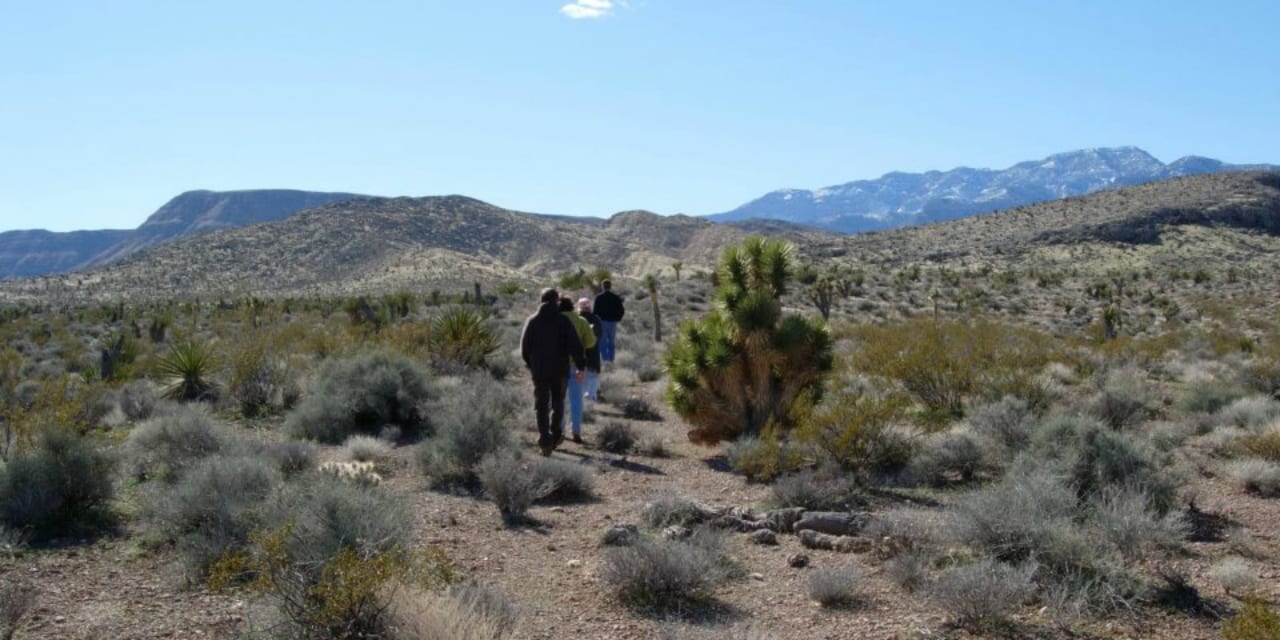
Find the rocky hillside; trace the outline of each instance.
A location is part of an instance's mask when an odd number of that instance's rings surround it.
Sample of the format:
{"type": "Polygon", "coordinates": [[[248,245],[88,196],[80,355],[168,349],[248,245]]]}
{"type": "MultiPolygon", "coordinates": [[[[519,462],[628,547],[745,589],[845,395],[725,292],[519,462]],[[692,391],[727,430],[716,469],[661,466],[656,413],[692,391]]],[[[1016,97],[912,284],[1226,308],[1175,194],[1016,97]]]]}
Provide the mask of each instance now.
{"type": "Polygon", "coordinates": [[[178,238],[220,229],[281,220],[301,210],[357,196],[349,193],[328,193],[287,190],[248,190],[226,192],[192,191],[181,194],[164,205],[135,230],[94,230],[67,232],[32,230],[0,232],[0,279],[27,277],[68,271],[100,265],[150,246],[178,238]]]}
{"type": "Polygon", "coordinates": [[[1231,165],[1209,158],[1190,156],[1165,164],[1135,146],[1084,150],[1054,155],[1042,160],[1020,163],[1003,170],[963,168],[917,174],[894,172],[875,180],[862,180],[811,191],[794,189],[777,190],[730,211],[709,217],[718,221],[734,221],[755,218],[777,219],[847,233],[894,228],[956,218],[1090,193],[1101,190],[1134,185],[1184,176],[1248,169],[1273,169],[1277,167],[1231,165]]]}
{"type": "MultiPolygon", "coordinates": [[[[223,230],[150,247],[98,268],[54,276],[9,282],[0,288],[0,297],[33,298],[52,294],[94,298],[328,294],[468,286],[476,279],[493,285],[500,282],[545,283],[557,275],[581,267],[603,266],[618,274],[636,276],[667,269],[678,260],[691,270],[713,266],[721,248],[748,235],[748,231],[687,216],[665,217],[642,211],[620,213],[608,220],[555,217],[509,211],[461,195],[419,198],[354,198],[303,211],[281,221],[223,230]]],[[[836,236],[792,226],[781,226],[776,232],[806,247],[835,242],[836,236]]]]}

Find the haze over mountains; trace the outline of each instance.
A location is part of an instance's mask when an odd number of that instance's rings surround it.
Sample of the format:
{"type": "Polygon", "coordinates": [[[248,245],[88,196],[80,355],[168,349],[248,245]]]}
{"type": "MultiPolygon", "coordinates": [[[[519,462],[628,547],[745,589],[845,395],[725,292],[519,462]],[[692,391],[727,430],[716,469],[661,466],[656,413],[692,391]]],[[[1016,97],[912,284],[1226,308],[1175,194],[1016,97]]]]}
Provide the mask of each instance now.
{"type": "Polygon", "coordinates": [[[1087,194],[1103,189],[1116,188],[1184,176],[1242,170],[1276,170],[1275,165],[1234,165],[1201,156],[1187,156],[1166,165],[1143,150],[1132,146],[1081,150],[1052,155],[1042,160],[1022,162],[1003,170],[959,168],[948,171],[931,171],[921,174],[893,172],[874,180],[861,180],[815,190],[785,189],[771,192],[728,212],[711,215],[711,219],[723,222],[761,218],[782,220],[844,233],[889,229],[968,216],[1040,202],[1087,194]]]}

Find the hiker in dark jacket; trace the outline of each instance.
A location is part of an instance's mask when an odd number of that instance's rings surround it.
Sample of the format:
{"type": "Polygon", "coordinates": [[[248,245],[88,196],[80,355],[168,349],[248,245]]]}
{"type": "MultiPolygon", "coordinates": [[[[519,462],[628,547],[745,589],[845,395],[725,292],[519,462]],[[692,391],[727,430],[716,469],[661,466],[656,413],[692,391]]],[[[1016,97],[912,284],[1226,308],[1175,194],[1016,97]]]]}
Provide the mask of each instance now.
{"type": "Polygon", "coordinates": [[[563,440],[563,423],[566,393],[571,359],[576,368],[575,374],[580,381],[586,378],[583,372],[586,365],[583,345],[572,322],[559,311],[559,293],[553,289],[544,289],[538,311],[527,319],[521,337],[521,355],[532,376],[535,396],[535,412],[539,434],[539,446],[543,455],[549,455],[563,440]]]}
{"type": "Polygon", "coordinates": [[[592,302],[589,298],[584,297],[579,299],[577,303],[579,316],[586,320],[591,327],[596,339],[596,344],[585,351],[586,361],[586,397],[594,401],[598,401],[599,377],[601,366],[600,347],[599,342],[602,335],[602,324],[600,318],[592,312],[591,306],[592,302]]]}
{"type": "Polygon", "coordinates": [[[624,317],[625,311],[622,298],[611,291],[612,281],[608,279],[602,281],[603,292],[596,296],[593,307],[593,312],[601,319],[602,331],[600,342],[600,353],[602,361],[612,363],[615,355],[617,326],[624,317]]]}

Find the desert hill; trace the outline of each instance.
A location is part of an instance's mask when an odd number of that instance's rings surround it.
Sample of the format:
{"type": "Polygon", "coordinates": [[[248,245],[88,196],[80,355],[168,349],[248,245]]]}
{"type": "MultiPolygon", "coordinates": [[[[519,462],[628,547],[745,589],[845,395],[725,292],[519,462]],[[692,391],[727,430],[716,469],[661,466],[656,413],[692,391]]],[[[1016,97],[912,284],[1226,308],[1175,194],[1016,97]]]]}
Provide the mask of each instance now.
{"type": "Polygon", "coordinates": [[[57,273],[97,266],[148,247],[181,237],[200,234],[220,229],[281,220],[300,210],[358,196],[347,193],[329,193],[288,190],[251,190],[220,192],[201,190],[182,193],[171,200],[146,219],[138,228],[131,230],[88,230],[68,232],[53,232],[42,230],[19,230],[0,233],[0,280],[57,273]]]}
{"type": "MultiPolygon", "coordinates": [[[[692,269],[710,267],[723,246],[749,235],[747,231],[687,216],[663,216],[641,211],[623,212],[608,220],[571,218],[512,212],[462,195],[418,198],[354,198],[306,210],[281,221],[225,230],[153,246],[96,269],[4,284],[9,295],[25,298],[56,292],[99,299],[122,297],[182,297],[230,295],[328,295],[469,285],[473,282],[540,281],[579,267],[606,266],[619,275],[638,277],[682,261],[692,269]]],[[[776,232],[805,246],[835,241],[833,236],[804,228],[780,226],[776,232]]]]}

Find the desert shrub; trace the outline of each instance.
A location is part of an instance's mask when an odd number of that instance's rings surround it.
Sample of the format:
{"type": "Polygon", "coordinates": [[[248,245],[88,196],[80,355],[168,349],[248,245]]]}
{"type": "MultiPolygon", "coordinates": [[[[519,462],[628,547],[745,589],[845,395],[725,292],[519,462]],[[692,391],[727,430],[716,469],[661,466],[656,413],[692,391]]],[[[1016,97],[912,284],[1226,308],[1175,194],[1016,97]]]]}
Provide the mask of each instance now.
{"type": "Polygon", "coordinates": [[[1250,455],[1265,459],[1274,462],[1280,462],[1280,421],[1276,421],[1268,427],[1257,433],[1244,434],[1238,437],[1238,441],[1241,448],[1250,455]]]}
{"type": "Polygon", "coordinates": [[[510,447],[514,439],[512,424],[519,412],[520,401],[512,389],[487,377],[477,376],[466,381],[450,391],[431,408],[433,420],[437,426],[433,435],[418,445],[415,454],[420,468],[424,474],[437,483],[469,483],[475,480],[475,468],[485,456],[510,447]]]}
{"type": "Polygon", "coordinates": [[[808,458],[799,446],[788,440],[780,440],[769,430],[760,437],[746,436],[730,443],[724,450],[727,463],[731,469],[753,480],[767,481],[781,474],[799,470],[809,463],[808,458]]]}
{"type": "Polygon", "coordinates": [[[633,606],[672,609],[688,605],[704,604],[710,600],[714,589],[730,577],[732,572],[720,548],[720,540],[709,532],[703,530],[686,540],[642,539],[633,545],[620,547],[605,547],[600,576],[624,603],[633,606]]]}
{"type": "Polygon", "coordinates": [[[393,449],[391,445],[382,439],[366,435],[352,435],[345,440],[338,455],[341,460],[383,462],[391,456],[393,449]]]}
{"type": "Polygon", "coordinates": [[[158,478],[177,480],[186,469],[200,460],[232,446],[233,437],[229,430],[217,422],[203,410],[188,406],[179,406],[158,415],[135,427],[129,435],[126,445],[127,458],[130,466],[130,473],[141,479],[158,478]]]}
{"type": "Polygon", "coordinates": [[[429,593],[416,590],[403,590],[392,603],[390,612],[393,622],[394,632],[389,637],[393,640],[416,640],[442,638],[453,640],[499,640],[509,635],[515,620],[505,617],[508,613],[491,608],[487,602],[468,598],[451,590],[447,593],[429,593]]]}
{"type": "Polygon", "coordinates": [[[550,458],[534,458],[530,466],[530,473],[545,482],[552,488],[546,497],[562,500],[582,500],[592,498],[594,489],[594,482],[588,468],[581,464],[550,458]]]}
{"type": "Polygon", "coordinates": [[[862,584],[862,571],[854,564],[850,563],[837,567],[823,568],[813,571],[810,575],[807,586],[809,598],[826,607],[846,606],[852,604],[858,600],[862,584]]]}
{"type": "Polygon", "coordinates": [[[667,447],[665,440],[661,436],[653,435],[639,439],[635,449],[640,455],[656,458],[663,458],[667,457],[671,454],[667,447]]]}
{"type": "Polygon", "coordinates": [[[1234,461],[1228,464],[1225,474],[1248,491],[1267,497],[1275,497],[1280,496],[1280,463],[1261,459],[1251,458],[1234,461]]]}
{"type": "Polygon", "coordinates": [[[917,481],[935,486],[942,486],[954,481],[969,483],[979,478],[997,474],[1001,467],[999,460],[1000,454],[994,444],[970,432],[959,430],[954,430],[930,435],[918,449],[908,466],[908,476],[917,481]]]}
{"type": "Polygon", "coordinates": [[[851,476],[836,468],[824,468],[820,470],[806,470],[781,476],[775,480],[771,488],[771,504],[781,507],[802,507],[806,509],[823,511],[836,510],[852,510],[856,507],[865,503],[859,483],[851,476]]]}
{"type": "Polygon", "coordinates": [[[427,382],[428,374],[423,368],[408,358],[380,353],[368,353],[343,359],[327,361],[319,373],[315,390],[287,417],[285,427],[295,436],[331,444],[341,443],[348,436],[359,433],[375,435],[386,425],[395,425],[407,434],[419,433],[427,426],[424,409],[431,395],[427,382]]]}
{"type": "Polygon", "coordinates": [[[768,424],[785,431],[790,425],[791,406],[802,393],[819,389],[832,364],[832,340],[823,322],[783,313],[781,301],[794,271],[794,248],[785,242],[752,237],[739,246],[727,247],[721,255],[716,283],[717,306],[703,318],[685,323],[662,359],[670,378],[666,393],[670,406],[692,426],[688,436],[695,443],[711,444],[745,435],[760,435],[768,424]]]}
{"type": "Polygon", "coordinates": [[[940,511],[910,507],[895,507],[874,512],[864,531],[865,535],[873,539],[887,540],[898,550],[916,552],[933,546],[944,539],[948,522],[947,514],[940,511]]]}
{"type": "Polygon", "coordinates": [[[1256,571],[1244,560],[1238,557],[1229,557],[1215,564],[1208,572],[1209,577],[1218,582],[1227,593],[1239,596],[1253,593],[1259,583],[1259,578],[1256,571]]]}
{"type": "Polygon", "coordinates": [[[135,380],[127,383],[120,388],[117,393],[117,401],[122,412],[128,421],[139,421],[151,418],[156,411],[160,402],[160,396],[151,383],[144,380],[135,380]]]}
{"type": "Polygon", "coordinates": [[[928,590],[929,598],[949,613],[958,623],[966,625],[977,625],[1001,622],[1031,597],[1035,590],[1033,582],[1035,567],[1030,564],[1015,566],[992,560],[980,560],[945,572],[928,590]]]}
{"type": "Polygon", "coordinates": [[[1244,429],[1252,429],[1264,426],[1280,418],[1280,401],[1264,396],[1252,396],[1254,397],[1241,398],[1222,408],[1217,415],[1222,424],[1232,425],[1244,429]]]}
{"type": "Polygon", "coordinates": [[[621,407],[624,417],[631,420],[646,421],[662,421],[662,416],[648,401],[641,397],[637,396],[632,396],[623,402],[621,407]]]}
{"type": "Polygon", "coordinates": [[[230,396],[238,403],[243,415],[253,417],[288,408],[290,398],[293,394],[289,388],[291,383],[289,370],[285,361],[271,353],[271,343],[268,337],[256,334],[244,340],[232,356],[228,389],[230,396]]]}
{"type": "Polygon", "coordinates": [[[512,631],[518,621],[520,613],[516,606],[505,593],[489,586],[472,582],[453,586],[448,589],[447,595],[454,600],[463,604],[473,611],[479,613],[487,620],[495,624],[500,632],[505,633],[512,631]]]}
{"type": "Polygon", "coordinates": [[[1089,402],[1089,412],[1107,425],[1114,429],[1122,429],[1139,423],[1150,415],[1151,393],[1143,382],[1139,373],[1128,369],[1109,372],[1100,389],[1089,402]]]}
{"type": "Polygon", "coordinates": [[[1055,342],[1051,337],[1029,329],[982,321],[971,323],[917,317],[892,326],[866,326],[857,328],[854,336],[859,347],[852,360],[857,369],[869,375],[896,380],[924,406],[932,419],[961,416],[969,399],[975,397],[998,398],[1009,394],[1026,395],[1038,372],[1051,361],[1055,342]]]}
{"type": "Polygon", "coordinates": [[[213,381],[213,376],[217,369],[217,363],[209,346],[194,340],[171,344],[167,353],[157,361],[156,368],[162,380],[162,396],[168,399],[179,401],[199,401],[217,399],[217,388],[213,381]]]}
{"type": "Polygon", "coordinates": [[[1014,472],[989,487],[970,493],[956,502],[949,522],[949,536],[1006,561],[1020,562],[1043,554],[1043,550],[1055,539],[1076,531],[1074,520],[1078,502],[1075,492],[1059,478],[1052,475],[1014,472]]]}
{"type": "Polygon", "coordinates": [[[1035,417],[1026,401],[1013,396],[1005,396],[998,401],[978,406],[971,411],[967,420],[973,432],[1002,445],[1006,452],[1017,452],[1025,448],[1030,443],[1035,417]]]}
{"type": "Polygon", "coordinates": [[[604,451],[615,454],[625,454],[631,451],[637,442],[633,431],[627,424],[614,422],[607,425],[600,430],[597,439],[598,446],[604,451]]]}
{"type": "Polygon", "coordinates": [[[875,475],[895,472],[905,466],[911,457],[912,446],[894,427],[894,423],[905,414],[906,402],[902,396],[866,393],[858,391],[835,394],[808,410],[801,411],[794,437],[797,442],[813,447],[823,458],[856,475],[864,481],[875,475]]]}
{"type": "Polygon", "coordinates": [[[171,486],[155,490],[148,511],[152,526],[159,532],[175,542],[192,575],[205,576],[214,564],[226,554],[240,549],[249,543],[251,533],[262,523],[264,503],[274,490],[279,481],[279,474],[268,462],[258,457],[212,455],[197,462],[171,486]]]}
{"type": "Polygon", "coordinates": [[[31,585],[15,581],[0,583],[0,640],[11,640],[22,625],[25,618],[35,604],[36,596],[36,591],[31,585]]]}
{"type": "Polygon", "coordinates": [[[21,452],[0,469],[0,525],[29,532],[31,541],[39,543],[64,535],[71,535],[98,530],[111,522],[110,503],[114,495],[114,459],[105,452],[92,445],[86,438],[56,427],[45,429],[35,447],[21,452]]]}
{"type": "Polygon", "coordinates": [[[896,556],[887,561],[884,566],[884,572],[890,581],[908,593],[914,593],[924,586],[927,582],[932,560],[928,554],[920,552],[908,552],[896,556]]]}
{"type": "Polygon", "coordinates": [[[1092,498],[1108,487],[1141,487],[1150,497],[1152,507],[1161,515],[1167,512],[1175,505],[1178,480],[1172,473],[1170,461],[1160,455],[1149,445],[1132,435],[1114,431],[1089,418],[1060,416],[1044,421],[1034,439],[1029,456],[1022,459],[1021,463],[1055,470],[1068,476],[1070,483],[1082,500],[1092,498]]]}
{"type": "Polygon", "coordinates": [[[1244,389],[1212,380],[1211,382],[1189,384],[1179,398],[1179,405],[1185,411],[1192,413],[1214,413],[1236,401],[1244,395],[1244,389]]]}
{"type": "Polygon", "coordinates": [[[340,549],[351,548],[366,553],[391,551],[398,548],[408,549],[412,542],[412,517],[406,506],[393,495],[377,487],[344,481],[326,474],[316,474],[297,482],[290,483],[273,498],[265,529],[270,531],[285,527],[290,530],[287,540],[289,556],[297,561],[317,563],[333,558],[340,549]]]}
{"type": "Polygon", "coordinates": [[[286,441],[269,443],[263,450],[263,456],[272,461],[278,470],[286,476],[293,476],[313,469],[316,465],[318,454],[315,446],[307,442],[288,440],[286,441]]]}
{"type": "Polygon", "coordinates": [[[1250,597],[1245,600],[1245,604],[1238,614],[1225,622],[1222,628],[1222,633],[1224,640],[1268,640],[1280,637],[1280,615],[1270,608],[1265,601],[1258,597],[1250,597]]]}
{"type": "Polygon", "coordinates": [[[526,520],[528,511],[534,502],[550,494],[555,488],[552,479],[536,473],[531,469],[531,465],[509,449],[487,455],[476,465],[475,473],[485,493],[497,506],[505,523],[512,524],[526,520]]]}
{"type": "Polygon", "coordinates": [[[1103,490],[1092,503],[1088,523],[1091,529],[1097,532],[1122,554],[1131,559],[1143,558],[1149,550],[1176,548],[1186,537],[1189,530],[1188,524],[1180,512],[1170,510],[1162,515],[1150,504],[1150,497],[1140,488],[1118,488],[1112,487],[1103,490]]]}

